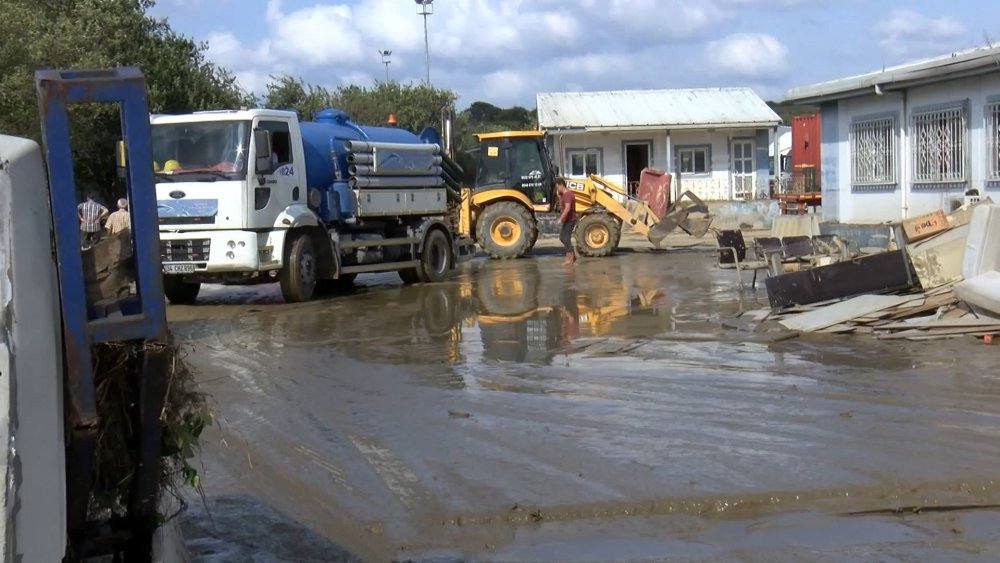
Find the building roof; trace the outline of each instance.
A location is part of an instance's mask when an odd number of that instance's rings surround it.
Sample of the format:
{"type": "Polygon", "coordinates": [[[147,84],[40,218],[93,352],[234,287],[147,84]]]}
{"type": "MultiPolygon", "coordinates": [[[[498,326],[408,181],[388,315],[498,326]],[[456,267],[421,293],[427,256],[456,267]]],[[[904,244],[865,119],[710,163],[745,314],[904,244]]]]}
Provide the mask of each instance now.
{"type": "Polygon", "coordinates": [[[925,84],[934,83],[995,72],[1000,72],[1000,46],[992,47],[987,46],[967,50],[909,63],[859,75],[795,88],[788,90],[783,103],[809,104],[875,94],[887,91],[904,89],[925,84]]]}
{"type": "Polygon", "coordinates": [[[540,127],[544,129],[597,131],[604,130],[633,130],[658,128],[673,129],[690,129],[712,127],[762,127],[778,125],[782,120],[751,88],[705,88],[699,89],[626,90],[619,91],[539,93],[536,97],[540,127]]]}

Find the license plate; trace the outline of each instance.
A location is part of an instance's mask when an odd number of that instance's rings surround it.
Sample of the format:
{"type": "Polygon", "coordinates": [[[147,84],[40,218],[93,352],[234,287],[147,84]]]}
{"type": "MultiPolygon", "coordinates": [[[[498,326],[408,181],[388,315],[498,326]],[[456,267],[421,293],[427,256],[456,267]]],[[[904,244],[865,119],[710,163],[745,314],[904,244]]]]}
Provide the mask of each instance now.
{"type": "Polygon", "coordinates": [[[191,273],[195,272],[195,264],[164,264],[163,267],[163,272],[169,274],[176,274],[191,273]]]}

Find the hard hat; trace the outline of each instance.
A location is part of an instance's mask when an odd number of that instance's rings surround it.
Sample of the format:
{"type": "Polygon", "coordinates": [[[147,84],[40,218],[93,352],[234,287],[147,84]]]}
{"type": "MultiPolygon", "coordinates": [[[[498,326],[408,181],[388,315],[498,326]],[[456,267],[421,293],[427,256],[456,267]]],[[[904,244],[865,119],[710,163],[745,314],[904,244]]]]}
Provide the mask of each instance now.
{"type": "Polygon", "coordinates": [[[179,162],[175,160],[166,160],[163,166],[163,171],[168,172],[181,168],[179,162]]]}

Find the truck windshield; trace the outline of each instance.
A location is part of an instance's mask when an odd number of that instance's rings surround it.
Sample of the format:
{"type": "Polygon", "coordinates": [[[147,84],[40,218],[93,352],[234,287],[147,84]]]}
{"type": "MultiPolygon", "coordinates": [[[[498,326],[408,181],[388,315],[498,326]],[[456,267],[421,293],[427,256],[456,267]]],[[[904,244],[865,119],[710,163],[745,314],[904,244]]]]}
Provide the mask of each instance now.
{"type": "Polygon", "coordinates": [[[175,176],[185,176],[184,181],[215,181],[221,179],[241,180],[246,177],[250,121],[220,121],[216,122],[177,123],[153,124],[151,130],[154,167],[158,181],[166,181],[175,176]]]}

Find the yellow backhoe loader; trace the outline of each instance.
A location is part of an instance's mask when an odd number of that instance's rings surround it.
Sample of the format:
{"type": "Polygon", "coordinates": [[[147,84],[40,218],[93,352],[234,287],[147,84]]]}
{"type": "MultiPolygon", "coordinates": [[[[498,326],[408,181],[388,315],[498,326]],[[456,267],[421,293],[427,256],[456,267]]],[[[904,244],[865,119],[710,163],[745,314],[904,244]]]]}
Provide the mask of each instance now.
{"type": "MultiPolygon", "coordinates": [[[[462,188],[457,221],[457,232],[474,238],[487,256],[497,259],[519,258],[531,250],[537,241],[541,219],[547,214],[552,216],[559,211],[554,182],[558,172],[552,164],[545,143],[545,133],[540,131],[507,131],[478,134],[479,156],[474,185],[462,188]]],[[[624,225],[643,235],[656,246],[677,227],[698,238],[706,233],[712,220],[704,203],[689,191],[670,204],[669,193],[658,195],[669,204],[659,217],[647,202],[637,199],[615,184],[594,174],[582,179],[567,179],[567,186],[574,192],[576,209],[580,214],[574,234],[574,243],[580,253],[586,256],[608,256],[618,247],[624,225]]]]}

